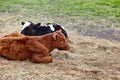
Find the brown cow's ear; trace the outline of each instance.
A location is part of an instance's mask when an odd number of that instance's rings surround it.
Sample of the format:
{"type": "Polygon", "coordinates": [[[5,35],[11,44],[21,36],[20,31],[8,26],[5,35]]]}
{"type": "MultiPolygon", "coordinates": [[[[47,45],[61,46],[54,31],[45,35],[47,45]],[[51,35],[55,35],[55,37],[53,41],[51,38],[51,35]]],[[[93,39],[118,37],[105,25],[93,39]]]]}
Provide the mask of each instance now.
{"type": "Polygon", "coordinates": [[[56,40],[57,38],[57,33],[54,33],[53,35],[53,39],[56,40]]]}
{"type": "Polygon", "coordinates": [[[61,29],[58,31],[62,32],[61,29]]]}
{"type": "Polygon", "coordinates": [[[61,28],[60,30],[57,30],[57,32],[61,32],[61,28]]]}

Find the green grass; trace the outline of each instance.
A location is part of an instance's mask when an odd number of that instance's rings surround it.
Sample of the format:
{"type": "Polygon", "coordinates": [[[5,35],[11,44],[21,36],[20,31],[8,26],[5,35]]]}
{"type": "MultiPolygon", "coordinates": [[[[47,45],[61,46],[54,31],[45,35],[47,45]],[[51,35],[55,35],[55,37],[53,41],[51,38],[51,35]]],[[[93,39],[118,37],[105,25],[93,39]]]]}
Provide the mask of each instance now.
{"type": "Polygon", "coordinates": [[[30,16],[31,15],[37,16],[42,15],[61,16],[75,16],[87,18],[93,18],[91,17],[96,18],[107,19],[113,21],[118,21],[119,23],[120,19],[120,0],[0,0],[0,12],[12,12],[21,13],[21,14],[30,16]]]}

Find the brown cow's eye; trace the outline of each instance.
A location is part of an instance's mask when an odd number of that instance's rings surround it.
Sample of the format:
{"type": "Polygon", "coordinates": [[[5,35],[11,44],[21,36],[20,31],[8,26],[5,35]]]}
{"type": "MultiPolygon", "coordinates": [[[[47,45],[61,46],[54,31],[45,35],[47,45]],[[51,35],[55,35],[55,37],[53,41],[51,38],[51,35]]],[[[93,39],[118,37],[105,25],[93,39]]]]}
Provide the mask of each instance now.
{"type": "Polygon", "coordinates": [[[64,41],[62,39],[59,41],[64,41]]]}

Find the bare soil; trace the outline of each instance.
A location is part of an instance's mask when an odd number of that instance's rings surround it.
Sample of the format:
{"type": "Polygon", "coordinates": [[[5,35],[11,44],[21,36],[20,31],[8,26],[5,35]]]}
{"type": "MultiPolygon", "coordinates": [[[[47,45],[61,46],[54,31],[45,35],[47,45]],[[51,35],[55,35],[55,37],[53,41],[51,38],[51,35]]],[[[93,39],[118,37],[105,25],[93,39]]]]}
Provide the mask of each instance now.
{"type": "MultiPolygon", "coordinates": [[[[82,23],[74,24],[69,23],[64,25],[69,35],[69,39],[68,41],[70,45],[71,49],[68,51],[61,51],[55,50],[51,53],[53,58],[53,62],[48,64],[44,64],[42,63],[38,64],[32,63],[29,60],[25,61],[10,61],[1,57],[0,58],[0,80],[120,80],[120,30],[116,29],[102,27],[96,26],[92,24],[90,25],[86,25],[82,23]]],[[[8,13],[0,13],[0,35],[1,37],[7,34],[15,31],[19,32],[21,28],[21,24],[20,23],[22,20],[26,20],[26,18],[22,18],[21,15],[19,15],[8,13]]]]}

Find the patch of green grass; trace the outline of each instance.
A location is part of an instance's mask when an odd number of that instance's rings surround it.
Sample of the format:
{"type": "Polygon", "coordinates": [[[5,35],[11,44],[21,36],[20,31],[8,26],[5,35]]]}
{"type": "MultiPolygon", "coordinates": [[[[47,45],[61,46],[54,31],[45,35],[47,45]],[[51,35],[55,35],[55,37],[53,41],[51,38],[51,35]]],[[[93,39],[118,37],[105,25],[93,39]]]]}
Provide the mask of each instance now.
{"type": "Polygon", "coordinates": [[[11,12],[22,13],[24,15],[33,15],[37,17],[38,16],[42,14],[43,15],[60,16],[75,16],[87,18],[95,17],[105,19],[120,21],[120,0],[0,0],[0,11],[3,12],[11,12]]]}

